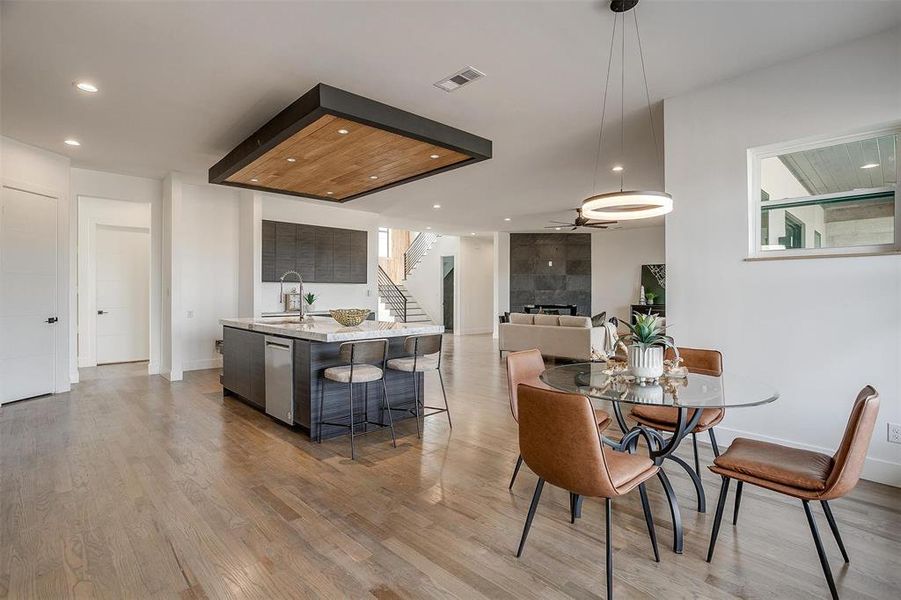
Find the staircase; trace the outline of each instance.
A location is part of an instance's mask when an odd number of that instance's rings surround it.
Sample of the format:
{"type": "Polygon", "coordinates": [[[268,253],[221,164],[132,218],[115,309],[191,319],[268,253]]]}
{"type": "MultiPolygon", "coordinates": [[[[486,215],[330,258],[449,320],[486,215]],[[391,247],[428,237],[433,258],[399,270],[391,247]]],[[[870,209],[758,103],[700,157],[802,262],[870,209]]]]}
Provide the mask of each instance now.
{"type": "Polygon", "coordinates": [[[431,320],[403,284],[395,284],[380,266],[378,272],[378,291],[379,301],[386,306],[395,321],[411,323],[430,323],[431,320]]]}

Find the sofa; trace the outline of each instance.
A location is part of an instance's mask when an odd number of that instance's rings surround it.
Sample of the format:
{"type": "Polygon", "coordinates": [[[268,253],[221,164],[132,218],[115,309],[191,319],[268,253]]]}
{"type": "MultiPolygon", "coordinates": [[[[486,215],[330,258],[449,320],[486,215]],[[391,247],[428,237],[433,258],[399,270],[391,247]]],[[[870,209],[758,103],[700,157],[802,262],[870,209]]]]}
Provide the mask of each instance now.
{"type": "Polygon", "coordinates": [[[526,350],[536,348],[546,357],[553,357],[587,361],[591,358],[592,348],[603,354],[605,349],[605,327],[592,327],[591,317],[578,316],[537,314],[511,313],[508,322],[499,324],[499,352],[526,350]]]}

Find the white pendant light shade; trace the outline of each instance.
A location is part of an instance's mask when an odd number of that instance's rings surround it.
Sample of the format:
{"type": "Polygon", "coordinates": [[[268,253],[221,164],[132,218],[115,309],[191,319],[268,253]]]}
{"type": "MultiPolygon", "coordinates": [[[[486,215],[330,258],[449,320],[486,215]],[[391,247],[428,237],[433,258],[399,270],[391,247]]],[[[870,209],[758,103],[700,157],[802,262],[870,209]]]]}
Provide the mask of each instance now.
{"type": "Polygon", "coordinates": [[[594,195],[584,200],[582,204],[582,215],[591,219],[613,221],[641,219],[664,215],[673,210],[673,204],[672,197],[667,193],[651,191],[619,191],[594,195]]]}

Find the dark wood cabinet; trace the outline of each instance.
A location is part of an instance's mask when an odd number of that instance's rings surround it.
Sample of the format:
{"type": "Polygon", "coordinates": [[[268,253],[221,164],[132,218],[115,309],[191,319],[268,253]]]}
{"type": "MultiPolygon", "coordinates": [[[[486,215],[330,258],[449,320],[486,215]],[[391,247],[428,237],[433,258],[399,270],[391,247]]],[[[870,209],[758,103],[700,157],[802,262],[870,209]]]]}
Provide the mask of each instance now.
{"type": "Polygon", "coordinates": [[[264,220],[262,224],[262,280],[268,282],[277,282],[285,272],[293,270],[300,273],[306,283],[368,283],[368,231],[352,230],[264,220]]]}
{"type": "Polygon", "coordinates": [[[259,407],[265,407],[265,336],[252,332],[228,327],[224,327],[223,332],[223,367],[222,386],[231,392],[240,396],[250,403],[259,407]]]}

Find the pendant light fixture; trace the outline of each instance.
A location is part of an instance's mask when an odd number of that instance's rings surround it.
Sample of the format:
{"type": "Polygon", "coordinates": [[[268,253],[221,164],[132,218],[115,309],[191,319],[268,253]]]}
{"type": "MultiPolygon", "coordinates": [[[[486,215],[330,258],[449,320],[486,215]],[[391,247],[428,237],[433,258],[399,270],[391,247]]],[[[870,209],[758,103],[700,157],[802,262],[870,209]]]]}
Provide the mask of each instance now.
{"type": "MultiPolygon", "coordinates": [[[[672,196],[662,191],[647,191],[625,190],[624,185],[625,170],[621,165],[612,169],[620,174],[620,190],[616,191],[592,195],[582,202],[582,215],[592,219],[615,221],[641,219],[664,215],[673,210],[672,196]]],[[[631,11],[634,22],[648,111],[648,115],[656,156],[658,152],[657,136],[654,126],[638,23],[636,7],[638,0],[613,0],[609,7],[614,13],[614,22],[609,54],[602,112],[601,129],[598,141],[593,190],[596,190],[598,171],[600,163],[606,107],[617,26],[619,21],[622,32],[620,48],[621,62],[621,78],[620,158],[622,161],[624,146],[624,106],[626,13],[631,11]]]]}

